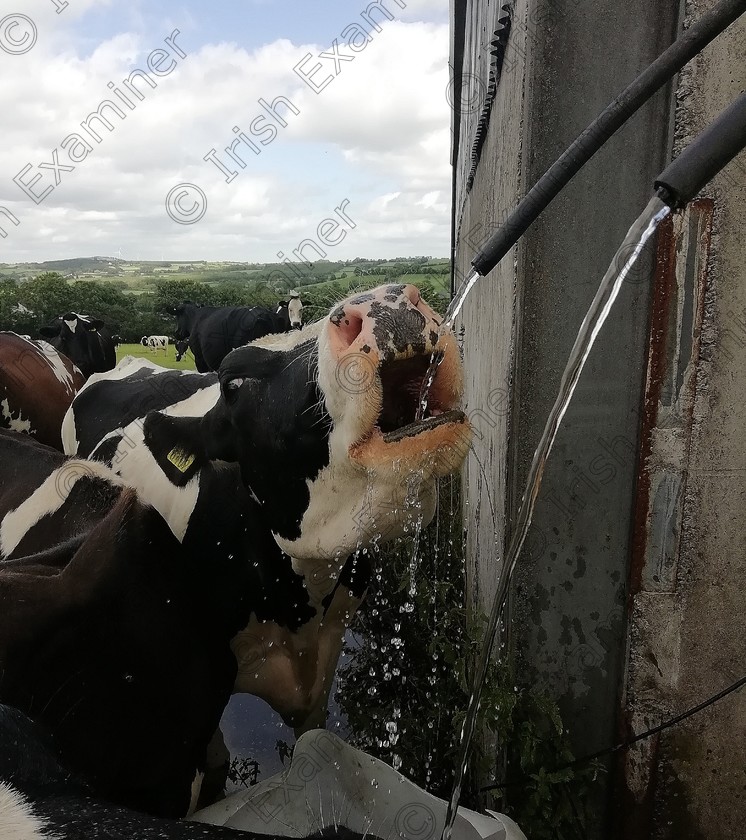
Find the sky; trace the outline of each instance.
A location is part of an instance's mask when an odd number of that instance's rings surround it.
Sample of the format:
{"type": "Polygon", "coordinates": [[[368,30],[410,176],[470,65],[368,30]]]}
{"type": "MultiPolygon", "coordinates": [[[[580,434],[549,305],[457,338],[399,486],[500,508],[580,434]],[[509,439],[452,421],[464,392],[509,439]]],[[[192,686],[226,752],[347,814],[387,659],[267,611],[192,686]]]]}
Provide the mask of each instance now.
{"type": "Polygon", "coordinates": [[[98,255],[134,260],[186,260],[277,261],[279,252],[294,260],[297,248],[307,259],[448,255],[450,232],[450,116],[448,102],[448,0],[381,0],[392,20],[375,9],[365,18],[371,0],[160,0],[0,0],[0,105],[3,115],[0,148],[0,262],[40,261],[98,255]]]}

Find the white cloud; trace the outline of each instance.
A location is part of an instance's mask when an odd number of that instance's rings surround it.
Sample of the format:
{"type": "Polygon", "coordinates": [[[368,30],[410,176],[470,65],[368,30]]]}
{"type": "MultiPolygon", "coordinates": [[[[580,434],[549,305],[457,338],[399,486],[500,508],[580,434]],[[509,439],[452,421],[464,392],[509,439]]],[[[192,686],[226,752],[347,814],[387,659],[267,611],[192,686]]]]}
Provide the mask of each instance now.
{"type": "MultiPolygon", "coordinates": [[[[449,253],[449,115],[446,100],[448,31],[447,24],[397,21],[385,24],[363,53],[341,65],[341,72],[326,89],[316,95],[292,70],[307,52],[315,56],[329,45],[298,45],[282,39],[250,52],[230,42],[207,44],[189,51],[186,35],[176,39],[189,54],[150,91],[122,121],[112,116],[113,132],[101,131],[102,141],[72,172],[61,172],[61,184],[37,207],[11,180],[25,165],[51,161],[52,152],[70,132],[84,133],[79,125],[112,93],[106,83],[120,84],[134,68],[147,69],[146,58],[171,32],[122,33],[83,52],[72,38],[40,39],[32,51],[22,56],[0,55],[0,69],[13,84],[3,86],[0,102],[5,117],[0,159],[0,202],[22,221],[17,229],[0,218],[8,237],[0,240],[0,262],[122,252],[129,258],[183,258],[274,259],[277,250],[291,250],[346,198],[357,226],[334,251],[335,256],[449,253]],[[269,101],[280,95],[288,97],[300,111],[258,157],[243,149],[247,165],[230,184],[204,156],[212,147],[222,151],[234,138],[233,125],[245,131],[260,111],[259,97],[269,101]],[[167,217],[163,203],[169,190],[180,181],[198,184],[208,196],[208,212],[198,224],[181,227],[167,217]]],[[[430,20],[448,8],[445,2],[428,2],[430,20]]],[[[426,4],[411,0],[405,13],[409,17],[426,4]]],[[[71,163],[60,149],[59,162],[71,163]]]]}
{"type": "MultiPolygon", "coordinates": [[[[397,18],[406,21],[432,21],[441,22],[448,21],[449,13],[449,0],[405,0],[406,4],[406,9],[397,12],[397,18]]],[[[391,8],[396,10],[396,6],[392,3],[391,8]]]]}

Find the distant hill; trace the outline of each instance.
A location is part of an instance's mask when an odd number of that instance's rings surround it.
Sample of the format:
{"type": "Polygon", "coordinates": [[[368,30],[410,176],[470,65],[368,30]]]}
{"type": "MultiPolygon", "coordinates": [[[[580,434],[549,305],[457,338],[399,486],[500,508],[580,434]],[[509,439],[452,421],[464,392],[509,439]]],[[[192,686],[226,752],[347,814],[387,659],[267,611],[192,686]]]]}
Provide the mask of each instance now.
{"type": "Polygon", "coordinates": [[[15,263],[0,263],[0,277],[23,282],[46,272],[57,272],[70,281],[115,279],[121,281],[123,290],[129,293],[140,294],[153,289],[153,284],[161,279],[188,280],[215,285],[226,283],[242,284],[257,282],[265,282],[282,287],[306,288],[337,284],[343,289],[369,283],[379,277],[383,283],[389,280],[418,283],[427,280],[441,293],[447,294],[449,286],[450,263],[448,259],[420,256],[381,260],[359,258],[352,260],[334,262],[323,260],[312,263],[293,263],[290,268],[282,263],[263,263],[195,260],[173,261],[137,261],[120,259],[115,257],[93,256],[41,262],[15,263]]]}

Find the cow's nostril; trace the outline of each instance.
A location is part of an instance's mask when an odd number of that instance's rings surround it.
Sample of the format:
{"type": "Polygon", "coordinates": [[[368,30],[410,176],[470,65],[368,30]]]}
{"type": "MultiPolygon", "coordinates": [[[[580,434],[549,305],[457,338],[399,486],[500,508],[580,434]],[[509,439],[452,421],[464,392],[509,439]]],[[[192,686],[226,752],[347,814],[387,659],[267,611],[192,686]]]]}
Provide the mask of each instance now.
{"type": "Polygon", "coordinates": [[[362,331],[363,323],[362,317],[358,314],[346,311],[336,324],[339,333],[338,333],[344,347],[349,347],[355,341],[362,331]]]}
{"type": "Polygon", "coordinates": [[[416,286],[411,284],[407,284],[404,289],[404,293],[415,307],[419,303],[421,299],[421,295],[420,291],[416,286]]]}

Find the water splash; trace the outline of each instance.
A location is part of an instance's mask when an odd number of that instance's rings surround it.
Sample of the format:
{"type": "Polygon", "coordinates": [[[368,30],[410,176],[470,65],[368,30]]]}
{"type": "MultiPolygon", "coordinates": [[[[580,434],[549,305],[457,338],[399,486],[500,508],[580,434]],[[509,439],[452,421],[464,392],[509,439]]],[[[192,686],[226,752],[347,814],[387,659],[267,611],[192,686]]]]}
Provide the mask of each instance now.
{"type": "MultiPolygon", "coordinates": [[[[452,328],[456,318],[460,312],[469,293],[481,276],[476,270],[472,271],[462,282],[450,303],[439,330],[439,338],[452,328]]],[[[418,407],[415,419],[420,422],[425,416],[427,409],[428,398],[439,366],[443,359],[443,353],[433,352],[426,375],[423,380],[418,401],[418,407]]]]}
{"type": "MultiPolygon", "coordinates": [[[[461,747],[457,773],[448,809],[442,840],[450,840],[468,762],[469,750],[474,733],[483,688],[509,581],[528,532],[547,460],[561,424],[593,345],[617,297],[623,282],[642,250],[661,222],[672,211],[655,196],[629,230],[604,277],[579,330],[562,377],[559,393],[550,413],[541,438],[534,455],[507,555],[501,567],[495,595],[475,676],[466,716],[461,732],[461,747]]],[[[458,306],[448,308],[458,312],[475,280],[466,288],[471,278],[467,278],[460,291],[458,306]]]]}

